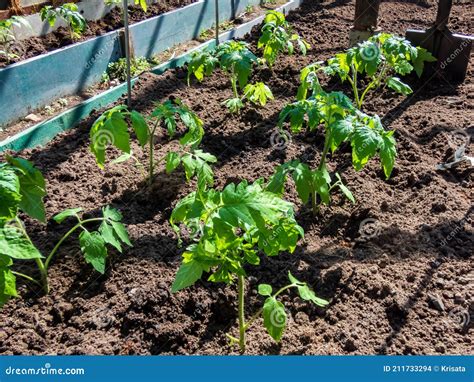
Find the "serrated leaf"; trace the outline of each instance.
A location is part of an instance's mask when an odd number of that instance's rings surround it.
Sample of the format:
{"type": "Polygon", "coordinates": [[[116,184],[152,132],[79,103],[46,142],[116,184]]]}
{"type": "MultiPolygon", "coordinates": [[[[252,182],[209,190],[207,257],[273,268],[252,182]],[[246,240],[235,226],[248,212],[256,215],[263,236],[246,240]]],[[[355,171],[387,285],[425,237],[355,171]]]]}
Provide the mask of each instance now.
{"type": "Polygon", "coordinates": [[[134,110],[130,113],[130,114],[132,125],[138,140],[141,147],[143,147],[148,143],[149,137],[148,125],[144,117],[138,112],[134,110]]]}
{"type": "Polygon", "coordinates": [[[265,302],[263,309],[264,326],[271,337],[278,343],[281,339],[286,326],[287,320],[287,316],[284,307],[284,305],[273,297],[269,297],[265,302]]]}
{"type": "Polygon", "coordinates": [[[178,271],[174,282],[172,286],[172,292],[174,293],[179,291],[194,284],[198,280],[201,278],[203,272],[203,268],[198,262],[194,261],[190,261],[181,265],[178,271]]]}
{"type": "Polygon", "coordinates": [[[413,91],[410,86],[404,83],[397,77],[389,77],[386,82],[387,86],[394,90],[398,93],[405,95],[407,95],[413,93],[413,91]]]}
{"type": "Polygon", "coordinates": [[[82,231],[79,236],[79,240],[81,248],[81,250],[84,255],[86,262],[92,265],[95,270],[104,275],[106,266],[107,252],[106,244],[102,236],[99,232],[94,232],[82,231]]]}
{"type": "Polygon", "coordinates": [[[4,166],[0,166],[0,197],[2,202],[0,204],[0,222],[3,221],[13,219],[17,215],[18,207],[22,197],[20,193],[20,183],[17,175],[14,169],[6,165],[2,165],[4,166]]]}
{"type": "Polygon", "coordinates": [[[316,295],[313,290],[311,290],[307,284],[308,283],[302,282],[297,279],[290,273],[289,271],[288,276],[291,282],[296,285],[298,292],[298,293],[303,300],[312,302],[316,305],[323,307],[328,305],[330,303],[329,302],[316,296],[316,295]]]}
{"type": "Polygon", "coordinates": [[[357,125],[352,136],[352,157],[354,166],[357,171],[363,168],[370,158],[374,156],[378,147],[380,142],[380,138],[376,131],[367,126],[363,125],[357,125]]]}
{"type": "Polygon", "coordinates": [[[186,154],[181,157],[181,160],[185,169],[186,179],[189,181],[194,175],[196,171],[197,164],[196,161],[191,154],[186,154]]]}
{"type": "Polygon", "coordinates": [[[390,177],[392,171],[394,166],[397,153],[396,150],[396,143],[393,134],[386,134],[382,136],[382,142],[380,146],[379,153],[384,173],[387,179],[390,177]]]}
{"type": "Polygon", "coordinates": [[[122,220],[122,214],[118,210],[113,208],[109,206],[107,206],[102,209],[102,211],[103,215],[106,219],[119,222],[120,221],[122,220]]]}
{"type": "Polygon", "coordinates": [[[122,249],[121,245],[120,240],[116,234],[114,228],[109,224],[105,221],[103,221],[99,227],[99,231],[103,238],[106,243],[111,245],[117,249],[120,253],[122,253],[122,249]]]}
{"type": "Polygon", "coordinates": [[[124,225],[123,224],[116,221],[111,221],[111,224],[113,228],[115,233],[120,240],[129,246],[133,246],[132,245],[130,241],[128,233],[124,225]]]}
{"type": "Polygon", "coordinates": [[[348,118],[342,119],[337,120],[328,126],[331,134],[331,151],[334,152],[338,148],[341,143],[349,138],[354,129],[353,125],[353,121],[351,117],[346,117],[348,118]]]}
{"type": "Polygon", "coordinates": [[[20,188],[21,200],[19,204],[19,208],[33,218],[46,223],[45,209],[43,199],[46,194],[46,186],[44,178],[40,171],[34,167],[32,163],[27,160],[20,158],[14,158],[10,156],[6,156],[7,162],[18,170],[18,177],[20,184],[20,188]]]}
{"type": "Polygon", "coordinates": [[[169,174],[175,170],[179,165],[181,163],[181,159],[178,153],[169,151],[166,156],[166,170],[167,174],[169,174]]]}
{"type": "Polygon", "coordinates": [[[341,191],[345,197],[355,204],[355,199],[353,195],[349,189],[344,185],[340,176],[337,172],[335,175],[339,181],[338,186],[341,191]]]}
{"type": "Polygon", "coordinates": [[[82,208],[78,207],[80,208],[75,208],[67,209],[59,213],[53,217],[53,221],[54,220],[59,224],[60,224],[68,217],[73,217],[71,216],[78,218],[78,213],[82,212],[83,210],[83,208],[82,208]]]}

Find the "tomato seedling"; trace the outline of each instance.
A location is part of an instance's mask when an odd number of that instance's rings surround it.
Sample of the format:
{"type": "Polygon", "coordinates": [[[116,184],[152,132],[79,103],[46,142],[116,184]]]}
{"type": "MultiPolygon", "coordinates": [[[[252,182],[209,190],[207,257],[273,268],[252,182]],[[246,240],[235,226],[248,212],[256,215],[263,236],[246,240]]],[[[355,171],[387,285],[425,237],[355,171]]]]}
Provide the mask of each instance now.
{"type": "MultiPolygon", "coordinates": [[[[141,9],[145,12],[147,12],[147,4],[146,0],[134,0],[134,4],[140,6],[141,9]]],[[[123,2],[122,0],[104,0],[104,3],[107,5],[116,5],[120,7],[122,6],[123,2]]]]}
{"type": "MultiPolygon", "coordinates": [[[[121,82],[125,82],[127,78],[127,69],[126,58],[120,58],[118,61],[108,64],[107,71],[103,74],[102,78],[104,82],[109,82],[112,80],[118,79],[121,82]]],[[[151,65],[145,57],[133,57],[131,61],[130,73],[132,77],[138,76],[142,73],[151,69],[151,65]]]]}
{"type": "Polygon", "coordinates": [[[264,20],[264,24],[261,30],[262,33],[257,45],[258,49],[263,48],[263,58],[271,70],[279,54],[285,52],[290,55],[293,55],[295,49],[294,44],[296,43],[301,53],[305,56],[310,46],[308,43],[297,34],[292,32],[291,25],[287,22],[283,13],[273,10],[267,12],[264,20]]]}
{"type": "Polygon", "coordinates": [[[232,41],[221,43],[215,50],[211,51],[206,50],[197,52],[193,55],[188,65],[188,73],[187,77],[188,85],[190,84],[190,79],[192,75],[199,81],[203,80],[204,76],[210,76],[218,66],[230,76],[233,97],[223,102],[230,112],[235,113],[239,112],[244,106],[243,101],[246,99],[255,104],[265,105],[268,99],[273,99],[273,96],[268,86],[261,82],[254,84],[248,84],[249,78],[252,72],[253,65],[257,63],[258,59],[250,50],[247,43],[240,41],[232,41]],[[239,94],[239,87],[244,93],[243,98],[239,94]]]}
{"type": "Polygon", "coordinates": [[[172,291],[177,292],[192,285],[202,277],[204,273],[210,273],[208,281],[232,284],[237,278],[238,288],[238,306],[239,338],[228,335],[232,342],[238,342],[241,352],[245,351],[246,342],[245,333],[256,318],[263,314],[265,327],[270,335],[278,342],[281,338],[286,322],[286,316],[282,303],[277,300],[279,294],[291,287],[296,287],[302,298],[324,307],[328,302],[316,297],[306,284],[290,278],[291,284],[281,289],[274,296],[269,285],[259,286],[259,292],[268,297],[262,309],[246,323],[244,310],[246,265],[260,265],[259,251],[268,256],[275,256],[284,251],[294,252],[299,239],[304,235],[304,230],[296,223],[292,204],[273,193],[267,191],[262,187],[263,179],[252,184],[248,184],[246,180],[238,184],[229,184],[221,191],[210,189],[205,193],[193,192],[177,203],[171,215],[170,223],[181,239],[180,223],[185,227],[185,232],[192,232],[194,241],[183,254],[183,260],[172,286],[172,291]]]}
{"type": "Polygon", "coordinates": [[[414,70],[420,78],[423,71],[425,62],[433,62],[437,60],[426,49],[414,46],[406,39],[389,34],[384,33],[375,35],[367,40],[349,49],[345,52],[336,54],[334,58],[329,59],[326,65],[321,62],[310,65],[302,71],[300,88],[298,92],[298,99],[302,101],[315,83],[314,78],[320,71],[331,76],[337,76],[343,82],[347,80],[351,85],[356,108],[361,109],[368,93],[386,86],[400,94],[407,95],[413,92],[411,87],[399,79],[398,75],[407,75],[414,70]],[[360,75],[369,78],[366,86],[361,87],[360,75]]]}
{"type": "Polygon", "coordinates": [[[91,264],[99,273],[104,273],[107,256],[107,244],[111,245],[122,253],[121,242],[131,246],[125,226],[121,222],[122,216],[117,210],[107,207],[102,209],[102,217],[86,219],[80,218],[81,208],[69,209],[60,213],[52,218],[58,223],[63,222],[67,217],[72,216],[77,217],[78,223],[67,232],[57,243],[46,258],[42,254],[32,242],[19,216],[19,211],[23,211],[31,217],[46,223],[43,199],[46,195],[45,186],[45,181],[40,171],[33,166],[31,162],[23,159],[6,156],[7,162],[0,164],[0,194],[2,201],[0,208],[0,306],[13,297],[17,297],[16,282],[16,275],[40,286],[46,294],[49,293],[48,269],[51,261],[65,240],[77,230],[81,230],[79,237],[80,246],[86,262],[91,264]],[[39,281],[31,276],[10,269],[15,261],[34,260],[40,273],[39,281]],[[97,231],[89,231],[85,226],[95,222],[102,223],[97,231]]]}
{"type": "Polygon", "coordinates": [[[12,60],[19,57],[11,51],[12,46],[16,40],[15,26],[16,28],[24,27],[31,27],[27,20],[20,16],[12,16],[11,18],[4,20],[0,20],[0,47],[1,45],[0,55],[3,55],[6,59],[8,64],[12,60]]]}
{"type": "Polygon", "coordinates": [[[288,105],[280,112],[279,125],[281,129],[285,122],[289,121],[291,131],[298,134],[306,124],[310,131],[316,130],[322,123],[324,127],[325,139],[322,155],[317,169],[313,170],[306,164],[297,161],[293,161],[279,166],[267,186],[268,190],[281,194],[287,179],[287,174],[291,173],[295,182],[298,194],[302,201],[306,204],[311,198],[313,213],[317,215],[321,203],[330,204],[330,192],[336,188],[340,190],[347,199],[354,203],[355,199],[350,191],[343,183],[339,174],[335,174],[337,180],[333,182],[327,168],[326,162],[329,151],[333,153],[343,142],[348,141],[352,147],[352,162],[356,171],[361,170],[370,159],[379,153],[383,170],[387,179],[390,177],[396,159],[396,144],[392,131],[385,131],[378,116],[371,117],[354,108],[349,98],[340,92],[325,92],[321,87],[316,77],[312,77],[313,95],[306,99],[300,100],[288,105]]]}
{"type": "Polygon", "coordinates": [[[171,172],[182,163],[188,178],[197,174],[199,185],[211,184],[212,171],[207,164],[216,162],[216,158],[197,149],[204,135],[203,123],[200,118],[178,99],[165,101],[161,104],[157,104],[155,109],[147,119],[137,111],[130,111],[123,105],[117,106],[105,112],[96,120],[91,129],[90,134],[91,141],[90,149],[95,156],[99,167],[104,169],[106,149],[110,144],[122,151],[123,155],[113,162],[118,163],[131,159],[135,160],[139,168],[145,168],[133,155],[131,148],[131,140],[128,128],[129,121],[141,147],[143,148],[148,145],[149,152],[148,159],[148,183],[152,182],[156,166],[163,161],[166,161],[166,172],[171,172]],[[166,129],[168,136],[173,139],[177,131],[177,127],[179,120],[188,130],[179,140],[181,155],[175,152],[171,152],[156,162],[154,157],[155,139],[159,127],[166,129]]]}
{"type": "Polygon", "coordinates": [[[40,16],[42,21],[47,21],[52,28],[55,25],[58,18],[64,20],[68,26],[70,34],[71,40],[79,39],[87,26],[86,21],[80,13],[76,4],[72,3],[67,3],[58,7],[54,7],[50,5],[43,7],[40,12],[40,16]]]}

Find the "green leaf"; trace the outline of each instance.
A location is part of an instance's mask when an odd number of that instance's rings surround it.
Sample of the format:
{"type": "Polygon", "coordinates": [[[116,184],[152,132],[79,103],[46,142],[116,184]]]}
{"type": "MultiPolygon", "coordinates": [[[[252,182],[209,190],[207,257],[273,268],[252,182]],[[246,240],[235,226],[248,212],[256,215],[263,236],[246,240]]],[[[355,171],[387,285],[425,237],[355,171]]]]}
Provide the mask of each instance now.
{"type": "Polygon", "coordinates": [[[15,276],[8,267],[12,264],[11,259],[4,257],[2,258],[0,255],[0,307],[2,307],[10,298],[18,296],[16,288],[16,280],[15,276]]]}
{"type": "Polygon", "coordinates": [[[298,293],[303,300],[312,302],[316,305],[322,307],[326,307],[329,303],[329,302],[316,296],[316,295],[313,290],[311,290],[307,284],[307,283],[297,280],[289,271],[288,275],[291,282],[296,285],[298,292],[298,293]]]}
{"type": "Polygon", "coordinates": [[[120,253],[122,253],[122,249],[121,245],[120,240],[113,227],[105,221],[103,221],[99,227],[99,231],[102,236],[102,237],[106,243],[111,245],[117,249],[120,253]]]}
{"type": "Polygon", "coordinates": [[[186,179],[189,181],[194,175],[196,171],[197,164],[195,159],[194,158],[191,154],[186,154],[181,157],[181,160],[185,169],[186,179]]]}
{"type": "Polygon", "coordinates": [[[424,69],[425,62],[434,62],[438,60],[430,53],[430,52],[423,48],[419,47],[417,47],[417,53],[416,58],[412,58],[412,63],[416,73],[420,78],[422,74],[424,69]]]}
{"type": "Polygon", "coordinates": [[[178,271],[174,282],[172,286],[172,292],[174,293],[179,291],[194,284],[198,280],[201,278],[203,272],[203,268],[198,262],[194,261],[190,261],[181,265],[178,271]]]}
{"type": "Polygon", "coordinates": [[[355,199],[353,195],[349,189],[344,185],[340,176],[338,173],[335,173],[336,178],[338,179],[338,183],[337,184],[339,188],[345,197],[355,204],[355,199]]]}
{"type": "Polygon", "coordinates": [[[382,141],[379,152],[380,157],[384,173],[387,179],[389,178],[393,169],[395,163],[395,159],[397,154],[396,149],[396,144],[395,140],[393,136],[393,131],[386,133],[382,137],[382,141]]]}
{"type": "Polygon", "coordinates": [[[368,126],[358,124],[355,129],[352,138],[352,158],[354,167],[358,171],[363,168],[370,158],[374,156],[378,147],[380,142],[380,138],[376,131],[368,126]]]}
{"type": "Polygon", "coordinates": [[[53,219],[54,220],[58,223],[60,224],[68,217],[74,216],[75,217],[79,219],[78,213],[79,213],[83,211],[83,208],[78,207],[80,208],[75,208],[67,209],[54,216],[53,219]]]}
{"type": "Polygon", "coordinates": [[[331,150],[334,154],[334,152],[343,141],[347,140],[350,136],[354,129],[353,124],[353,119],[350,117],[343,119],[339,119],[329,125],[329,129],[331,133],[330,138],[331,136],[331,150]]]}
{"type": "Polygon", "coordinates": [[[132,124],[132,125],[138,140],[141,147],[144,147],[148,142],[149,137],[148,126],[146,121],[144,117],[138,112],[134,110],[130,113],[132,124]]]}
{"type": "Polygon", "coordinates": [[[169,174],[175,170],[179,165],[181,163],[181,159],[178,153],[171,151],[167,153],[166,158],[166,170],[167,174],[169,174]]]}
{"type": "Polygon", "coordinates": [[[102,274],[106,273],[105,272],[106,263],[107,255],[107,251],[106,244],[102,236],[99,232],[94,232],[82,231],[79,237],[80,246],[85,258],[86,262],[91,264],[95,270],[102,274]]]}
{"type": "Polygon", "coordinates": [[[272,288],[271,285],[267,284],[260,284],[258,287],[258,293],[263,296],[271,296],[272,292],[272,288]]]}
{"type": "Polygon", "coordinates": [[[264,326],[271,337],[277,342],[281,340],[287,321],[287,316],[284,307],[284,305],[273,297],[270,297],[266,299],[263,309],[264,326]]]}
{"type": "Polygon", "coordinates": [[[5,224],[0,230],[0,255],[5,255],[15,259],[25,260],[42,258],[43,256],[27,237],[25,237],[21,229],[13,224],[5,224]]]}
{"type": "Polygon", "coordinates": [[[13,219],[17,215],[18,207],[22,197],[20,193],[20,183],[17,175],[14,169],[6,165],[0,165],[0,197],[1,201],[0,206],[0,222],[7,220],[13,219]]]}
{"type": "Polygon", "coordinates": [[[195,150],[193,154],[198,157],[209,163],[213,163],[217,162],[217,158],[213,155],[209,153],[205,152],[204,152],[201,150],[195,150]]]}
{"type": "Polygon", "coordinates": [[[401,81],[398,77],[389,77],[386,82],[387,86],[394,90],[398,93],[405,95],[407,95],[413,93],[413,91],[410,86],[409,86],[401,81]]]}
{"type": "Polygon", "coordinates": [[[128,233],[124,225],[121,223],[115,221],[111,221],[112,226],[117,237],[123,242],[129,246],[133,246],[132,245],[130,241],[128,233]]]}
{"type": "Polygon", "coordinates": [[[237,97],[238,98],[232,98],[225,101],[223,103],[228,109],[231,113],[238,113],[244,106],[244,105],[241,99],[237,97]]]}
{"type": "Polygon", "coordinates": [[[273,100],[274,98],[272,93],[269,87],[262,82],[259,82],[255,84],[249,84],[245,87],[244,92],[244,98],[246,98],[250,101],[255,104],[260,104],[261,106],[265,106],[268,99],[273,100]]]}
{"type": "Polygon", "coordinates": [[[46,186],[44,178],[40,171],[34,167],[32,163],[24,159],[7,156],[7,162],[18,170],[18,177],[20,184],[20,192],[22,197],[19,204],[19,208],[33,218],[46,223],[45,209],[43,199],[46,194],[46,186]]]}
{"type": "Polygon", "coordinates": [[[328,183],[329,174],[325,168],[319,170],[319,169],[314,171],[313,174],[314,185],[316,193],[320,196],[321,199],[327,206],[330,202],[330,197],[329,193],[330,183],[330,179],[328,183]]]}
{"type": "Polygon", "coordinates": [[[122,215],[118,210],[113,208],[109,206],[106,206],[106,207],[102,209],[103,216],[105,219],[114,221],[118,222],[122,220],[122,215]]]}
{"type": "Polygon", "coordinates": [[[105,155],[107,147],[111,145],[126,153],[130,153],[130,137],[128,131],[128,126],[124,118],[124,114],[122,111],[125,107],[119,106],[111,109],[103,114],[96,120],[91,129],[90,134],[91,143],[90,148],[91,152],[95,155],[97,164],[100,168],[104,168],[105,160],[105,155]]]}

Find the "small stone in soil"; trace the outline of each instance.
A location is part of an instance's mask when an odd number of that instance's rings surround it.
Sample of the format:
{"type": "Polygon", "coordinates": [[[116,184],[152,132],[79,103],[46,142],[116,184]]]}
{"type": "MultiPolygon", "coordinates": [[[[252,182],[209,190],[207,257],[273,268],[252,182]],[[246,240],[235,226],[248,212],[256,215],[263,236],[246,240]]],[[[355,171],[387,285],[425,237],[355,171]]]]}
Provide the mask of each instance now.
{"type": "Polygon", "coordinates": [[[446,309],[445,308],[442,298],[438,295],[428,294],[429,302],[430,305],[437,310],[441,312],[442,312],[446,309]]]}
{"type": "Polygon", "coordinates": [[[42,119],[38,116],[34,114],[28,114],[24,119],[25,121],[32,122],[37,123],[35,122],[40,122],[41,120],[42,119]]]}

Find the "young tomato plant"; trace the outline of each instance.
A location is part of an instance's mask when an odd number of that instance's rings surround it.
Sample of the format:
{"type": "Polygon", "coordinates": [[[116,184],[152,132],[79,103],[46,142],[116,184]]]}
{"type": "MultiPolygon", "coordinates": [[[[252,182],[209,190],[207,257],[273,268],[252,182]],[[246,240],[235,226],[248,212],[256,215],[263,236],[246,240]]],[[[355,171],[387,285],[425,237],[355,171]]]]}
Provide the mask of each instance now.
{"type": "Polygon", "coordinates": [[[219,67],[230,76],[233,97],[222,103],[233,113],[239,112],[244,106],[243,101],[246,99],[255,104],[265,105],[268,99],[274,99],[271,90],[264,83],[248,84],[249,78],[252,72],[253,66],[258,61],[256,56],[249,49],[247,43],[239,41],[228,41],[221,44],[213,51],[201,51],[194,54],[188,65],[188,73],[187,80],[189,85],[191,76],[194,75],[198,81],[202,81],[204,77],[212,74],[216,67],[219,67]],[[244,93],[243,98],[239,94],[239,87],[244,93]]]}
{"type": "Polygon", "coordinates": [[[49,292],[48,270],[51,261],[61,245],[68,237],[78,229],[82,230],[79,240],[86,262],[90,263],[98,271],[104,274],[107,255],[106,244],[110,244],[122,252],[121,242],[131,245],[125,227],[120,223],[121,214],[112,208],[106,207],[102,210],[103,217],[82,220],[79,216],[80,208],[66,210],[52,218],[60,224],[67,216],[75,216],[79,222],[60,239],[46,258],[40,252],[32,242],[19,216],[19,210],[42,222],[46,222],[43,198],[46,194],[44,177],[28,160],[6,156],[7,162],[0,164],[0,195],[2,199],[0,210],[0,306],[10,299],[17,296],[16,283],[16,276],[21,277],[42,287],[45,293],[49,292]],[[39,280],[11,269],[15,261],[35,260],[40,274],[39,280]],[[90,231],[84,226],[94,222],[102,222],[98,231],[90,231]]]}
{"type": "Polygon", "coordinates": [[[308,90],[312,90],[314,82],[313,76],[320,71],[328,75],[339,77],[342,82],[347,80],[351,85],[356,108],[361,109],[368,93],[386,86],[398,93],[405,95],[412,93],[410,86],[401,81],[398,75],[406,75],[415,70],[416,74],[420,77],[423,71],[425,62],[437,61],[425,48],[415,47],[406,39],[388,34],[378,34],[342,53],[336,54],[334,58],[328,60],[327,65],[316,63],[309,66],[302,72],[300,89],[298,93],[298,99],[302,100],[308,90]],[[368,81],[361,87],[360,76],[368,77],[368,81]]]}
{"type": "Polygon", "coordinates": [[[306,284],[290,278],[291,284],[281,289],[273,296],[270,285],[261,285],[258,292],[268,297],[262,309],[253,318],[246,322],[244,307],[246,266],[260,264],[259,251],[268,256],[276,256],[282,251],[293,252],[299,239],[305,233],[295,220],[292,204],[273,193],[264,190],[260,180],[250,185],[244,181],[237,185],[229,184],[221,191],[210,189],[204,193],[194,192],[179,201],[172,213],[170,222],[176,232],[180,233],[180,224],[186,227],[186,232],[194,232],[194,243],[187,247],[183,255],[183,260],[171,290],[176,292],[192,285],[202,277],[204,273],[210,273],[208,281],[232,284],[237,278],[238,290],[238,308],[239,338],[228,335],[232,343],[237,342],[244,353],[246,345],[245,334],[252,323],[263,314],[265,327],[270,335],[278,342],[281,338],[286,322],[286,316],[282,303],[277,300],[279,294],[291,287],[296,287],[302,298],[324,307],[328,302],[316,297],[306,284]]]}
{"type": "Polygon", "coordinates": [[[11,59],[18,58],[17,54],[12,53],[11,48],[13,44],[16,40],[16,36],[15,32],[14,27],[20,28],[21,27],[30,27],[30,24],[23,17],[19,16],[12,16],[11,18],[4,20],[0,20],[0,55],[3,55],[6,59],[9,64],[11,59]]]}
{"type": "Polygon", "coordinates": [[[333,182],[329,173],[326,162],[329,151],[334,153],[341,143],[348,141],[352,146],[352,162],[355,169],[360,170],[378,152],[385,175],[388,179],[394,166],[396,154],[396,144],[392,131],[385,131],[378,116],[371,117],[354,108],[348,97],[339,92],[325,92],[318,83],[317,78],[313,78],[313,95],[307,99],[300,100],[286,106],[280,114],[279,124],[281,128],[285,122],[289,120],[291,131],[296,134],[301,131],[305,123],[311,132],[323,124],[325,135],[324,149],[318,166],[314,171],[307,165],[296,160],[279,166],[266,188],[271,192],[282,193],[288,173],[292,174],[300,198],[306,204],[311,198],[313,214],[317,214],[321,203],[330,204],[330,192],[337,187],[351,202],[355,202],[353,195],[343,183],[339,174],[335,173],[336,181],[333,182]]]}
{"type": "Polygon", "coordinates": [[[48,5],[42,8],[40,12],[40,16],[42,21],[47,21],[52,28],[54,26],[58,18],[62,19],[67,23],[70,33],[71,40],[74,40],[80,38],[86,27],[86,22],[84,18],[80,13],[76,4],[72,3],[67,3],[57,7],[53,8],[53,6],[48,5]]]}
{"type": "Polygon", "coordinates": [[[189,178],[196,174],[199,179],[199,184],[212,184],[212,171],[206,163],[215,163],[216,157],[196,149],[204,135],[203,123],[196,114],[178,99],[173,99],[157,105],[155,109],[147,119],[137,111],[130,111],[123,105],[112,108],[101,115],[92,126],[90,133],[91,143],[90,148],[100,168],[104,168],[106,149],[110,144],[122,151],[123,155],[113,162],[118,163],[131,159],[135,160],[140,168],[145,167],[133,155],[131,148],[131,139],[128,130],[128,120],[136,135],[139,145],[143,148],[148,145],[149,152],[148,159],[148,182],[152,182],[156,166],[166,160],[166,168],[169,173],[182,163],[189,178]],[[166,129],[169,137],[173,138],[177,131],[178,120],[187,128],[187,132],[179,139],[181,154],[175,152],[169,153],[164,157],[156,161],[154,156],[155,142],[155,137],[160,127],[166,129]]]}
{"type": "MultiPolygon", "coordinates": [[[[146,0],[134,0],[134,4],[140,6],[141,8],[144,12],[147,12],[147,4],[146,0]]],[[[120,7],[123,3],[122,0],[104,0],[104,2],[105,4],[110,6],[112,5],[116,5],[120,7]]]]}
{"type": "Polygon", "coordinates": [[[303,55],[306,55],[307,51],[311,46],[297,34],[292,33],[291,27],[285,18],[284,14],[274,10],[268,11],[264,20],[264,24],[261,30],[262,34],[258,42],[258,48],[263,48],[263,57],[270,69],[272,69],[275,62],[280,53],[285,52],[291,55],[294,51],[294,45],[295,41],[303,55]]]}

